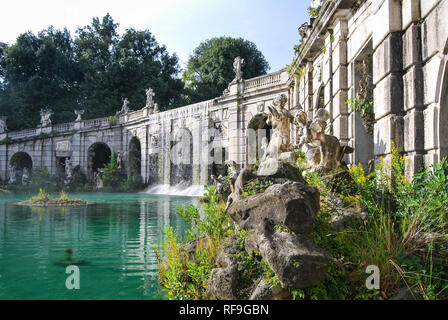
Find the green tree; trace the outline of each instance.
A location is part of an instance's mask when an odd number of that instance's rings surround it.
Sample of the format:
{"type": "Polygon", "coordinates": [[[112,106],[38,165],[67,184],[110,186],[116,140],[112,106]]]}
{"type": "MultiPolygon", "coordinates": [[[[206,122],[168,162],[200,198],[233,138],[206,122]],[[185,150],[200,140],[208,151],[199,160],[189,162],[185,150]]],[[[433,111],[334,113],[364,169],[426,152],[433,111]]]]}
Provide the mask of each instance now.
{"type": "Polygon", "coordinates": [[[51,27],[40,32],[36,35],[31,32],[21,34],[13,45],[0,44],[0,115],[8,115],[8,128],[12,130],[34,127],[40,123],[39,110],[46,106],[54,111],[51,122],[56,123],[73,121],[75,117],[73,109],[82,109],[86,111],[84,117],[89,118],[111,116],[121,109],[122,98],[127,97],[130,101],[130,108],[136,110],[144,107],[146,98],[145,89],[152,87],[156,94],[155,99],[161,110],[175,107],[183,104],[183,83],[179,77],[180,69],[177,56],[169,54],[165,46],[159,46],[150,31],[127,30],[122,37],[117,32],[118,25],[108,13],[103,19],[94,18],[91,24],[78,29],[74,40],[67,30],[55,30],[51,27]]]}
{"type": "Polygon", "coordinates": [[[253,42],[240,38],[221,37],[208,40],[200,44],[194,51],[188,62],[187,68],[182,75],[192,103],[213,98],[221,95],[223,91],[234,78],[233,63],[235,58],[239,56],[245,60],[245,65],[242,69],[243,75],[246,79],[262,75],[266,73],[269,68],[269,64],[253,42]]]}
{"type": "Polygon", "coordinates": [[[73,118],[73,110],[76,106],[77,83],[80,81],[81,75],[74,60],[73,44],[70,34],[66,29],[62,31],[51,28],[39,32],[37,36],[30,32],[20,35],[17,39],[16,43],[10,46],[3,46],[3,57],[1,61],[3,77],[3,92],[1,98],[1,112],[9,116],[8,124],[10,129],[18,129],[26,127],[35,126],[39,123],[39,110],[44,107],[51,108],[55,113],[53,120],[59,122],[69,116],[73,118]]]}
{"type": "Polygon", "coordinates": [[[182,81],[177,76],[180,71],[177,56],[169,54],[165,46],[159,46],[154,36],[148,30],[140,31],[128,29],[121,38],[117,32],[118,24],[114,23],[112,17],[108,14],[101,21],[97,18],[93,19],[92,25],[78,29],[76,43],[77,55],[86,76],[81,86],[83,101],[86,111],[86,117],[99,117],[113,114],[121,108],[123,98],[128,98],[130,102],[130,108],[136,110],[144,107],[146,98],[145,91],[148,87],[153,88],[156,94],[155,100],[162,110],[178,106],[181,102],[181,94],[183,90],[182,81]]]}

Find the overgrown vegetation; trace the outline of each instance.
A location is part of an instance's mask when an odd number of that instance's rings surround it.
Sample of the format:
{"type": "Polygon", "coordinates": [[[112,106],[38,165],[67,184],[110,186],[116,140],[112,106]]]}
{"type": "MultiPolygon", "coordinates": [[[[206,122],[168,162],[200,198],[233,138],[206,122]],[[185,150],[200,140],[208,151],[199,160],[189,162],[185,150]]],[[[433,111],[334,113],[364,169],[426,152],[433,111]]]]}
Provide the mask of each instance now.
{"type": "MultiPolygon", "coordinates": [[[[340,181],[337,195],[326,181],[323,173],[316,173],[306,170],[306,157],[301,153],[298,162],[308,183],[318,188],[321,195],[321,209],[316,218],[312,235],[313,241],[332,255],[326,278],[320,285],[301,290],[289,289],[293,299],[319,300],[324,299],[360,299],[365,300],[388,299],[401,288],[410,288],[417,298],[428,299],[448,299],[448,162],[444,160],[430,169],[417,174],[412,180],[405,175],[406,156],[400,155],[392,141],[392,152],[388,159],[381,159],[371,173],[366,173],[361,165],[352,165],[349,169],[350,179],[340,181]],[[354,219],[344,230],[336,231],[331,224],[335,211],[333,198],[341,198],[346,206],[369,212],[365,219],[354,219]],[[366,285],[366,268],[373,265],[378,266],[380,273],[380,290],[368,289],[366,285]]],[[[167,291],[171,299],[207,299],[207,283],[212,269],[216,267],[216,257],[219,250],[225,245],[233,244],[240,277],[238,292],[240,299],[247,298],[260,278],[265,278],[271,286],[279,285],[279,281],[272,269],[259,254],[245,251],[245,240],[249,232],[239,229],[224,213],[224,204],[212,186],[207,191],[207,201],[202,211],[195,207],[179,208],[179,215],[185,218],[191,228],[184,241],[172,228],[166,230],[163,252],[156,248],[160,269],[160,282],[167,291]],[[195,250],[191,251],[191,240],[195,245],[195,250]]],[[[245,186],[246,196],[262,192],[265,186],[260,187],[260,181],[254,180],[245,186]]],[[[277,226],[278,231],[289,231],[277,226]]]]}
{"type": "Polygon", "coordinates": [[[366,208],[368,212],[367,219],[357,221],[350,227],[342,231],[336,232],[329,227],[333,210],[326,197],[331,193],[318,173],[306,173],[307,181],[319,188],[322,195],[321,210],[316,221],[313,236],[315,242],[330,252],[334,258],[330,266],[326,280],[316,287],[293,292],[293,297],[301,299],[387,299],[400,288],[406,287],[411,288],[423,299],[448,299],[448,237],[447,232],[448,214],[448,165],[445,159],[435,166],[416,175],[412,181],[405,175],[406,157],[400,155],[392,142],[392,153],[389,160],[381,159],[371,174],[366,174],[361,164],[350,167],[350,174],[353,180],[345,184],[339,196],[349,205],[366,208]],[[365,270],[368,265],[379,266],[381,286],[376,292],[367,290],[365,284],[366,275],[365,270]]]}
{"type": "Polygon", "coordinates": [[[208,187],[206,195],[207,201],[204,205],[202,212],[197,206],[181,207],[178,208],[178,214],[186,220],[190,227],[186,235],[186,240],[194,243],[196,248],[191,256],[183,247],[184,243],[181,241],[180,237],[172,227],[169,227],[164,230],[165,239],[163,243],[164,255],[163,259],[159,247],[154,247],[159,261],[159,279],[161,284],[167,291],[170,299],[202,299],[206,298],[206,291],[207,283],[210,272],[215,266],[216,255],[221,247],[225,235],[233,233],[229,222],[229,218],[225,215],[224,208],[224,204],[220,202],[215,187],[208,187]]]}

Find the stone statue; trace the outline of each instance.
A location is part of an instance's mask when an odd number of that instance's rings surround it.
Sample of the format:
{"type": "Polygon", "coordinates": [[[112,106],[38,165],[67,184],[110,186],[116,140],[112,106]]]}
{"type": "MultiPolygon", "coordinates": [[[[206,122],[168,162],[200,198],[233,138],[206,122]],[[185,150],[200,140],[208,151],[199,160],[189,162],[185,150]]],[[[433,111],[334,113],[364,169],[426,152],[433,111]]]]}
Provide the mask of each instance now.
{"type": "Polygon", "coordinates": [[[102,189],[104,187],[103,178],[103,171],[101,169],[97,169],[97,172],[94,173],[94,179],[96,184],[96,188],[98,189],[102,189]]]}
{"type": "Polygon", "coordinates": [[[82,115],[83,115],[85,111],[83,110],[74,110],[74,112],[77,116],[76,120],[74,121],[77,122],[78,122],[82,120],[82,115]]]}
{"type": "Polygon", "coordinates": [[[153,98],[155,95],[154,90],[152,88],[148,88],[147,90],[146,88],[146,96],[147,98],[146,103],[146,107],[153,107],[154,103],[153,98]]]}
{"type": "Polygon", "coordinates": [[[299,34],[303,40],[304,39],[307,37],[307,32],[309,25],[307,22],[303,23],[298,29],[299,34]]]}
{"type": "Polygon", "coordinates": [[[263,155],[260,161],[260,162],[264,162],[266,158],[267,150],[269,145],[269,141],[268,141],[267,137],[263,137],[261,143],[261,150],[263,151],[263,155]]]}
{"type": "Polygon", "coordinates": [[[12,184],[16,182],[16,178],[17,174],[16,168],[15,166],[10,164],[8,169],[9,175],[9,183],[12,184]]]}
{"type": "Polygon", "coordinates": [[[1,118],[0,116],[0,134],[5,132],[6,130],[7,132],[7,128],[6,121],[7,117],[2,116],[1,118]]]}
{"type": "Polygon", "coordinates": [[[50,117],[53,115],[53,111],[49,109],[41,109],[40,113],[41,121],[41,127],[46,127],[51,125],[51,121],[50,117]]]}
{"type": "Polygon", "coordinates": [[[226,205],[226,210],[225,208],[226,212],[228,208],[233,201],[233,196],[235,192],[235,184],[239,174],[239,172],[237,169],[237,165],[235,161],[231,160],[226,160],[225,163],[228,167],[228,172],[230,188],[231,188],[231,193],[228,198],[226,205]]]}
{"type": "Polygon", "coordinates": [[[269,144],[268,152],[273,156],[281,152],[286,152],[291,151],[290,142],[290,124],[294,122],[294,118],[290,112],[285,107],[287,100],[286,95],[282,94],[275,98],[272,106],[268,106],[269,114],[267,124],[272,126],[273,130],[273,135],[269,144]]]}
{"type": "Polygon", "coordinates": [[[29,179],[30,173],[28,168],[26,167],[24,167],[23,170],[22,179],[22,183],[23,185],[27,185],[29,181],[29,179]]]}
{"type": "Polygon", "coordinates": [[[119,171],[120,170],[124,168],[123,161],[123,154],[122,152],[118,152],[117,157],[117,162],[119,171]]]}
{"type": "Polygon", "coordinates": [[[243,59],[240,57],[236,57],[234,61],[233,66],[235,74],[236,75],[234,80],[237,81],[241,81],[243,76],[242,67],[244,67],[245,63],[244,59],[243,59]]]}
{"type": "Polygon", "coordinates": [[[64,184],[67,185],[71,183],[73,172],[73,170],[70,158],[67,158],[65,161],[65,177],[64,184]]]}
{"type": "Polygon", "coordinates": [[[158,105],[156,102],[154,105],[154,113],[158,113],[159,111],[158,105]]]}
{"type": "Polygon", "coordinates": [[[217,178],[215,175],[211,175],[210,177],[212,181],[212,183],[216,188],[216,192],[217,194],[221,194],[223,190],[223,188],[222,184],[220,180],[221,176],[217,178]]]}
{"type": "Polygon", "coordinates": [[[278,161],[282,161],[282,154],[289,156],[284,158],[291,158],[291,154],[292,148],[290,144],[290,125],[295,120],[291,112],[285,108],[287,101],[286,95],[282,94],[276,97],[272,106],[268,106],[269,114],[267,124],[272,126],[274,132],[270,141],[267,145],[267,139],[262,139],[262,148],[264,148],[264,154],[261,160],[260,166],[257,173],[262,176],[271,175],[275,173],[278,168],[278,161]]]}
{"type": "Polygon", "coordinates": [[[116,113],[116,115],[120,115],[129,113],[129,100],[126,98],[125,98],[121,101],[123,101],[122,109],[116,113]]]}
{"type": "Polygon", "coordinates": [[[301,136],[299,140],[298,147],[302,147],[305,146],[305,151],[312,171],[327,172],[341,167],[341,162],[345,154],[353,152],[352,148],[348,146],[341,146],[338,138],[334,136],[325,134],[325,131],[330,115],[328,111],[324,109],[319,109],[316,114],[313,120],[308,120],[307,114],[303,111],[298,112],[295,118],[296,123],[299,127],[299,133],[301,136]]]}

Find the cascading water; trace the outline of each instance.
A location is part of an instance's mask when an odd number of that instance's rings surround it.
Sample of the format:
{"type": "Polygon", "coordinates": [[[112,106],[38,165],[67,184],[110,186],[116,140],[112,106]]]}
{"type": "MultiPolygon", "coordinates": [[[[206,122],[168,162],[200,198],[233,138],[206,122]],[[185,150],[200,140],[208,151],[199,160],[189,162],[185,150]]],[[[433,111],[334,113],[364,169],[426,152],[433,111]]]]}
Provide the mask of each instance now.
{"type": "Polygon", "coordinates": [[[188,186],[183,183],[174,186],[165,184],[161,185],[154,185],[147,188],[143,193],[150,194],[168,195],[177,196],[183,196],[198,197],[204,195],[205,191],[204,186],[198,185],[194,185],[188,186]]]}

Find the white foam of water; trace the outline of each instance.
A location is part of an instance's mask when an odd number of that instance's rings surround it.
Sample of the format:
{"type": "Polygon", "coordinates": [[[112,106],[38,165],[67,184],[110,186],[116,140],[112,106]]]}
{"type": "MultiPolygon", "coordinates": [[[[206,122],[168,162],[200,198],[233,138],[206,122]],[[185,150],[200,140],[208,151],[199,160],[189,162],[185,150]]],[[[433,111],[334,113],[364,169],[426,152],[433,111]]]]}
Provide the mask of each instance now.
{"type": "Polygon", "coordinates": [[[143,193],[149,194],[168,195],[181,196],[185,196],[196,197],[203,196],[205,192],[204,186],[200,185],[184,186],[186,185],[180,184],[175,186],[165,185],[159,185],[149,186],[143,193]]]}

